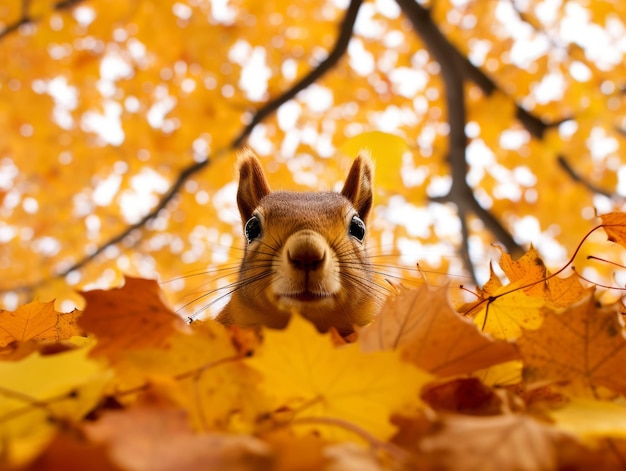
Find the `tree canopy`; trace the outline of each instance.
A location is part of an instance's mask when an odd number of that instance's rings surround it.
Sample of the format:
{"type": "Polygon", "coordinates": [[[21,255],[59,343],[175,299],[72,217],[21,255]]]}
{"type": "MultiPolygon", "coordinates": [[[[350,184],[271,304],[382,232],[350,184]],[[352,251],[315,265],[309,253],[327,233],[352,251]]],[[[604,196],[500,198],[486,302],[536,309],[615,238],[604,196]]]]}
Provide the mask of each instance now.
{"type": "Polygon", "coordinates": [[[0,311],[0,468],[12,471],[89,468],[112,471],[169,469],[314,470],[436,470],[623,469],[626,459],[624,264],[626,260],[626,166],[622,158],[626,136],[626,2],[573,0],[341,0],[291,2],[276,0],[16,0],[0,5],[0,311]],[[366,148],[376,164],[374,215],[367,229],[377,269],[396,286],[375,321],[344,338],[335,331],[320,333],[296,314],[283,330],[227,328],[211,320],[185,323],[181,315],[202,313],[231,288],[243,242],[236,203],[235,158],[244,145],[259,155],[272,187],[312,191],[337,188],[356,154],[366,148]]]}
{"type": "MultiPolygon", "coordinates": [[[[496,241],[514,255],[532,242],[551,267],[562,264],[594,222],[594,209],[605,213],[621,203],[624,192],[622,153],[626,125],[624,121],[624,7],[614,2],[415,2],[411,1],[289,2],[167,2],[13,1],[0,7],[0,45],[4,64],[0,71],[1,116],[5,131],[0,158],[2,301],[7,307],[32,298],[80,301],[73,291],[84,287],[120,285],[122,273],[170,279],[199,270],[213,271],[223,261],[237,259],[241,231],[234,203],[234,151],[247,144],[263,157],[274,186],[301,189],[333,188],[359,148],[370,148],[377,163],[376,223],[371,227],[371,243],[381,254],[401,250],[406,265],[416,264],[435,272],[472,273],[485,282],[489,260],[497,257],[490,244],[496,241]]],[[[180,299],[194,284],[184,279],[165,287],[180,299]]],[[[602,257],[607,252],[589,242],[582,253],[602,257]]],[[[611,269],[600,263],[591,274],[610,276],[611,269]]],[[[389,265],[399,266],[403,260],[388,258],[389,265]]]]}

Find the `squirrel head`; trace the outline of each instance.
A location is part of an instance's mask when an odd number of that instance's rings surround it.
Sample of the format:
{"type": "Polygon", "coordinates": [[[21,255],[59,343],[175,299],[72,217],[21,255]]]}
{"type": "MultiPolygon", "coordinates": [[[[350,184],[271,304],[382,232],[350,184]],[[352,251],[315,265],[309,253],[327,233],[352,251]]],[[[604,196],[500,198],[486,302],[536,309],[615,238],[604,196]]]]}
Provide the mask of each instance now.
{"type": "Polygon", "coordinates": [[[217,319],[224,323],[251,326],[264,325],[272,327],[284,327],[292,313],[299,313],[310,320],[323,332],[334,326],[341,333],[351,332],[354,326],[367,324],[378,309],[379,301],[374,295],[376,291],[365,246],[367,233],[366,226],[373,202],[373,166],[368,154],[361,154],[354,160],[340,193],[332,192],[300,192],[272,191],[257,157],[250,151],[245,151],[238,160],[239,178],[237,202],[242,221],[246,245],[238,280],[229,303],[217,319]]]}

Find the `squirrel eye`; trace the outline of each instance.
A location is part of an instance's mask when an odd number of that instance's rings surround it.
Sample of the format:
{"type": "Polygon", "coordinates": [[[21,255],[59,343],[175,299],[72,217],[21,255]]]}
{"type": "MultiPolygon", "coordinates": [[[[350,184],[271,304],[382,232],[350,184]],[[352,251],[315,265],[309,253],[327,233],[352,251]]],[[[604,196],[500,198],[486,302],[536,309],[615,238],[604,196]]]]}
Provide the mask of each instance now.
{"type": "Polygon", "coordinates": [[[261,235],[261,222],[257,216],[252,216],[246,223],[244,227],[244,231],[246,239],[250,243],[261,235]]]}
{"type": "Polygon", "coordinates": [[[354,237],[359,241],[363,241],[365,234],[365,223],[357,216],[353,216],[353,217],[350,223],[349,230],[349,234],[354,237]]]}

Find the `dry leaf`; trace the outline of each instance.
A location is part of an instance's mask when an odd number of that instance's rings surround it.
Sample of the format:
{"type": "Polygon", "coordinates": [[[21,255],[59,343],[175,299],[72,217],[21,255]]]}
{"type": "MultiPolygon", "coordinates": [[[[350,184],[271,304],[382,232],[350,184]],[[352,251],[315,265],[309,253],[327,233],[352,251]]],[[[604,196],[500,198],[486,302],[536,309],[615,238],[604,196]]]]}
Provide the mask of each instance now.
{"type": "Polygon", "coordinates": [[[184,470],[188,471],[214,469],[220,469],[238,471],[265,471],[272,462],[271,454],[267,445],[257,439],[247,436],[209,434],[205,435],[194,434],[189,425],[184,412],[160,406],[154,407],[144,405],[124,411],[107,413],[95,423],[86,426],[87,435],[95,443],[106,444],[112,461],[122,468],[129,471],[173,471],[184,470]]]}
{"type": "Polygon", "coordinates": [[[358,340],[364,351],[398,350],[405,359],[438,376],[449,376],[468,373],[496,364],[515,359],[519,356],[514,345],[504,341],[494,340],[480,333],[472,322],[453,311],[448,302],[445,287],[437,288],[423,286],[415,290],[401,289],[398,295],[388,299],[380,314],[372,324],[361,329],[358,340]]]}
{"type": "Polygon", "coordinates": [[[608,237],[609,241],[620,244],[622,247],[626,247],[626,213],[620,212],[612,212],[599,216],[602,222],[602,226],[608,237]]]}
{"type": "Polygon", "coordinates": [[[495,299],[485,304],[481,311],[474,318],[474,322],[480,330],[499,339],[514,340],[519,338],[524,330],[532,330],[537,329],[541,326],[543,319],[543,313],[542,308],[546,307],[547,301],[541,298],[527,295],[521,288],[524,282],[518,282],[504,286],[494,293],[495,299]]]}
{"type": "Polygon", "coordinates": [[[305,430],[317,430],[324,436],[335,440],[348,437],[353,440],[358,436],[341,426],[340,421],[360,427],[376,437],[387,438],[395,431],[389,419],[392,413],[406,407],[420,408],[419,391],[431,376],[400,360],[396,352],[383,352],[363,353],[355,343],[337,347],[332,346],[330,335],[319,334],[312,325],[299,316],[292,316],[289,326],[283,331],[266,330],[264,344],[254,357],[246,361],[264,377],[260,387],[273,401],[275,411],[290,412],[294,422],[306,423],[305,430]],[[332,426],[314,419],[338,419],[338,423],[332,426]]]}
{"type": "Polygon", "coordinates": [[[439,432],[427,437],[421,442],[420,447],[427,461],[434,464],[433,468],[460,471],[502,471],[557,470],[559,461],[559,448],[570,439],[564,434],[527,416],[521,415],[503,415],[483,418],[456,416],[444,418],[443,427],[439,432]]]}
{"type": "Polygon", "coordinates": [[[98,342],[92,353],[94,355],[104,355],[113,358],[128,350],[162,346],[166,339],[179,328],[184,328],[184,321],[168,307],[156,281],[127,277],[123,287],[109,290],[94,290],[81,293],[88,303],[79,321],[79,326],[97,337],[98,342]]]}
{"type": "Polygon", "coordinates": [[[622,394],[626,394],[626,376],[623,371],[626,360],[626,341],[618,317],[619,310],[617,304],[599,308],[591,296],[559,314],[549,311],[540,330],[527,332],[518,342],[524,363],[524,377],[526,382],[547,381],[554,383],[567,382],[566,391],[573,395],[593,396],[595,389],[602,386],[622,394]]]}
{"type": "Polygon", "coordinates": [[[14,312],[0,311],[0,347],[4,347],[15,341],[24,342],[32,339],[42,341],[57,341],[64,340],[81,333],[76,324],[76,320],[80,313],[76,310],[70,313],[59,313],[55,311],[53,301],[46,303],[34,302],[21,306],[14,312]]]}

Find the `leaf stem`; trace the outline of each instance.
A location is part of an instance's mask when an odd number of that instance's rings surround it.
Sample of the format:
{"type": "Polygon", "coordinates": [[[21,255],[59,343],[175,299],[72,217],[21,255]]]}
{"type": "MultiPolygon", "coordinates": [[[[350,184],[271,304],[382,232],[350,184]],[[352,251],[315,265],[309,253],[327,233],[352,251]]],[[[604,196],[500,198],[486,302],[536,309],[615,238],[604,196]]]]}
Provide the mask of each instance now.
{"type": "Polygon", "coordinates": [[[411,454],[405,450],[389,442],[379,439],[366,430],[350,422],[343,419],[332,417],[303,417],[291,420],[290,425],[324,425],[337,427],[350,432],[356,435],[368,443],[371,448],[383,450],[391,456],[396,461],[404,463],[410,461],[411,454]]]}

